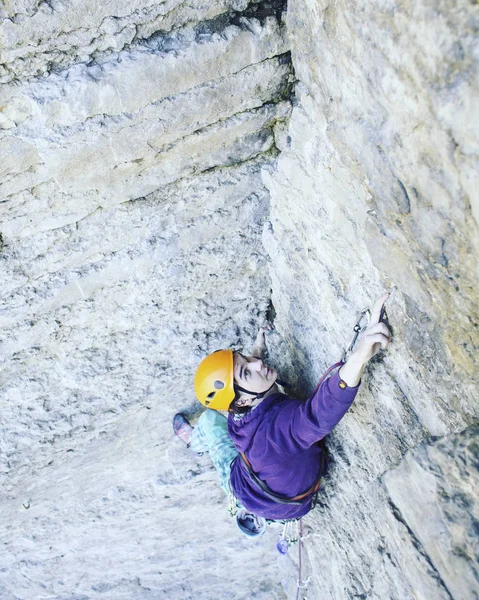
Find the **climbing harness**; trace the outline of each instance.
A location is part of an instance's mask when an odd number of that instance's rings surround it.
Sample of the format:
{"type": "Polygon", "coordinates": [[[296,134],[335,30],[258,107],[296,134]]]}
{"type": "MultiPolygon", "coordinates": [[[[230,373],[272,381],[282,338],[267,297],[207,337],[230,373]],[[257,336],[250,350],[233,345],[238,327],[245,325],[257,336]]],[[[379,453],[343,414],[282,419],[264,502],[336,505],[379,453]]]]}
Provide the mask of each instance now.
{"type": "Polygon", "coordinates": [[[314,483],[304,492],[293,497],[289,497],[278,494],[272,491],[266,483],[259,478],[253,470],[249,461],[244,453],[240,453],[239,458],[243,466],[247,472],[253,484],[265,494],[270,499],[279,504],[301,505],[306,498],[315,494],[319,487],[322,474],[322,464],[320,465],[320,469],[317,477],[314,483]]]}

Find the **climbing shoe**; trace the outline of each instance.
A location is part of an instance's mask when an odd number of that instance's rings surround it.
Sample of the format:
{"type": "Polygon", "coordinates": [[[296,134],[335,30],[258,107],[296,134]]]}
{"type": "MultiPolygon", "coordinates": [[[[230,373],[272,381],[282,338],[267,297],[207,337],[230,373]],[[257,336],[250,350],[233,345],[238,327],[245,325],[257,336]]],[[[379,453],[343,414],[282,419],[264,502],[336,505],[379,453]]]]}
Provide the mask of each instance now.
{"type": "MultiPolygon", "coordinates": [[[[175,434],[186,444],[187,448],[190,448],[190,437],[192,432],[194,428],[190,424],[188,420],[180,413],[176,413],[173,419],[173,429],[175,434]]],[[[198,456],[202,456],[202,453],[193,452],[198,456]]]]}
{"type": "Polygon", "coordinates": [[[241,532],[247,537],[252,538],[263,535],[266,529],[266,523],[265,519],[247,511],[243,508],[236,513],[236,523],[241,532]]]}

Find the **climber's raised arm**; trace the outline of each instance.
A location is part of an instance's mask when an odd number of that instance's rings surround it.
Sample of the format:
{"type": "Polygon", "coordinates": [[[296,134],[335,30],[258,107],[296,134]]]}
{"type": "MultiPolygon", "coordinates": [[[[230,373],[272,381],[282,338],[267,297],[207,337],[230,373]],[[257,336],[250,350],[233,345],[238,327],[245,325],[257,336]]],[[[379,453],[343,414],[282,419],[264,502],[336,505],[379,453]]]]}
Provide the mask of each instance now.
{"type": "Polygon", "coordinates": [[[358,390],[362,372],[369,360],[381,349],[385,349],[390,341],[390,331],[386,324],[380,321],[383,307],[390,294],[385,294],[376,301],[371,312],[371,320],[358,345],[344,365],[322,384],[308,400],[295,406],[288,405],[275,420],[275,438],[281,438],[280,448],[288,448],[289,452],[295,452],[304,451],[317,441],[329,434],[339,422],[348,410],[354,400],[358,390]]]}

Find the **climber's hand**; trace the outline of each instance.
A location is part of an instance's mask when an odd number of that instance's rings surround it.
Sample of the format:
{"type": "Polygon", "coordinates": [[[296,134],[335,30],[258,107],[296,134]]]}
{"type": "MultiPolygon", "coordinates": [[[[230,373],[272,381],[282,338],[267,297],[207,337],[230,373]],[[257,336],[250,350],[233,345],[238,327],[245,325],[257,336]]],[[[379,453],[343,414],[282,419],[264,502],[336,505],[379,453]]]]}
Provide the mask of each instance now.
{"type": "Polygon", "coordinates": [[[359,361],[365,364],[376,354],[382,349],[386,349],[390,342],[391,333],[387,325],[381,321],[382,310],[386,301],[389,297],[388,292],[376,300],[371,311],[371,320],[360,341],[354,353],[359,361]]]}
{"type": "Polygon", "coordinates": [[[251,354],[252,356],[256,356],[263,359],[265,348],[265,334],[273,330],[274,326],[270,323],[266,323],[259,329],[251,354]]]}
{"type": "Polygon", "coordinates": [[[375,301],[371,313],[371,320],[360,341],[357,347],[351,354],[346,362],[341,368],[339,373],[341,378],[349,387],[354,387],[358,385],[364,368],[370,359],[381,349],[385,349],[389,345],[391,337],[391,333],[388,327],[381,319],[385,302],[390,297],[388,292],[375,301]]]}

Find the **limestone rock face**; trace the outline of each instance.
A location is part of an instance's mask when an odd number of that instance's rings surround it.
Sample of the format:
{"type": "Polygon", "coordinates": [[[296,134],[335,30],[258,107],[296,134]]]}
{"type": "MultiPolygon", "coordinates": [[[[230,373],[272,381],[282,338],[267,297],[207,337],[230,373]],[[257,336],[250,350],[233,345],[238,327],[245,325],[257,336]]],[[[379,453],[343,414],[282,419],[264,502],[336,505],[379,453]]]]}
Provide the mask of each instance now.
{"type": "Polygon", "coordinates": [[[164,34],[191,22],[195,23],[210,20],[231,10],[244,10],[248,4],[243,0],[215,0],[205,3],[191,1],[169,0],[158,2],[135,0],[126,4],[122,2],[92,3],[87,0],[42,2],[38,0],[28,0],[13,2],[7,0],[0,9],[2,45],[1,65],[3,81],[17,80],[37,75],[43,75],[59,68],[67,67],[76,62],[84,62],[95,58],[101,52],[119,52],[141,40],[147,39],[160,31],[159,39],[164,34]]]}
{"type": "Polygon", "coordinates": [[[192,383],[197,362],[216,348],[247,345],[263,320],[270,298],[270,281],[261,239],[263,222],[269,213],[269,195],[262,182],[260,169],[275,162],[285,122],[290,113],[291,67],[280,4],[254,5],[244,12],[245,3],[94,3],[7,3],[3,25],[4,83],[1,90],[1,232],[2,236],[1,373],[0,378],[2,426],[0,445],[3,557],[0,561],[0,598],[5,599],[181,598],[250,597],[249,588],[258,584],[257,598],[285,598],[271,546],[267,541],[251,547],[234,526],[208,457],[195,458],[173,434],[171,423],[175,411],[197,412],[192,383]],[[265,564],[259,575],[245,576],[241,564],[265,564]],[[236,565],[225,578],[224,565],[236,565]]]}
{"type": "Polygon", "coordinates": [[[477,429],[465,429],[478,421],[478,272],[477,157],[477,70],[476,7],[469,3],[405,2],[313,2],[298,0],[289,3],[287,22],[295,73],[299,81],[286,142],[275,172],[265,171],[265,181],[271,193],[271,216],[262,238],[271,258],[272,300],[283,341],[274,355],[299,395],[309,393],[327,365],[339,360],[352,335],[352,328],[361,309],[387,289],[395,290],[387,306],[395,339],[386,353],[375,360],[366,374],[357,400],[329,442],[336,461],[319,510],[306,519],[311,535],[307,545],[310,558],[313,598],[475,598],[479,593],[477,578],[477,550],[473,542],[477,504],[472,491],[474,478],[460,482],[459,473],[475,469],[472,450],[464,468],[462,454],[444,450],[451,469],[436,467],[432,449],[413,454],[422,465],[413,470],[413,458],[402,462],[405,452],[433,436],[445,436],[467,430],[472,449],[477,442],[477,429]],[[386,492],[378,482],[387,471],[386,492]]]}
{"type": "Polygon", "coordinates": [[[333,465],[322,485],[317,508],[305,518],[304,599],[470,600],[479,597],[478,580],[478,254],[477,9],[473,3],[393,0],[386,2],[296,0],[263,2],[242,0],[97,2],[21,0],[0,7],[0,256],[2,260],[0,319],[0,441],[1,515],[0,598],[7,600],[224,600],[282,600],[297,598],[297,550],[282,558],[274,551],[278,530],[273,524],[259,541],[246,540],[236,529],[208,456],[196,457],[172,434],[171,417],[180,410],[194,418],[199,409],[191,386],[195,367],[206,354],[222,347],[249,348],[259,325],[269,318],[277,326],[269,339],[269,356],[296,397],[305,398],[328,365],[341,358],[359,311],[385,289],[395,290],[387,306],[395,341],[368,368],[355,404],[328,440],[333,465]]]}
{"type": "MultiPolygon", "coordinates": [[[[446,591],[454,598],[475,598],[479,573],[477,561],[477,529],[479,521],[479,512],[477,502],[477,491],[479,484],[479,427],[475,424],[458,434],[454,434],[428,444],[424,444],[407,455],[398,468],[386,473],[384,481],[394,516],[407,530],[411,541],[415,542],[417,552],[430,559],[430,566],[438,585],[438,597],[446,591]],[[417,499],[417,503],[410,500],[417,499]]],[[[409,578],[413,589],[422,585],[416,573],[412,572],[409,578]]]]}
{"type": "Polygon", "coordinates": [[[349,505],[344,513],[344,502],[338,501],[338,494],[348,494],[348,485],[342,481],[339,489],[327,489],[314,518],[309,517],[307,547],[314,560],[310,568],[315,581],[313,597],[326,598],[358,597],[377,598],[474,598],[477,594],[477,525],[478,429],[476,424],[461,432],[421,444],[407,454],[397,467],[388,471],[378,480],[367,482],[363,481],[356,498],[348,498],[349,505]]]}

